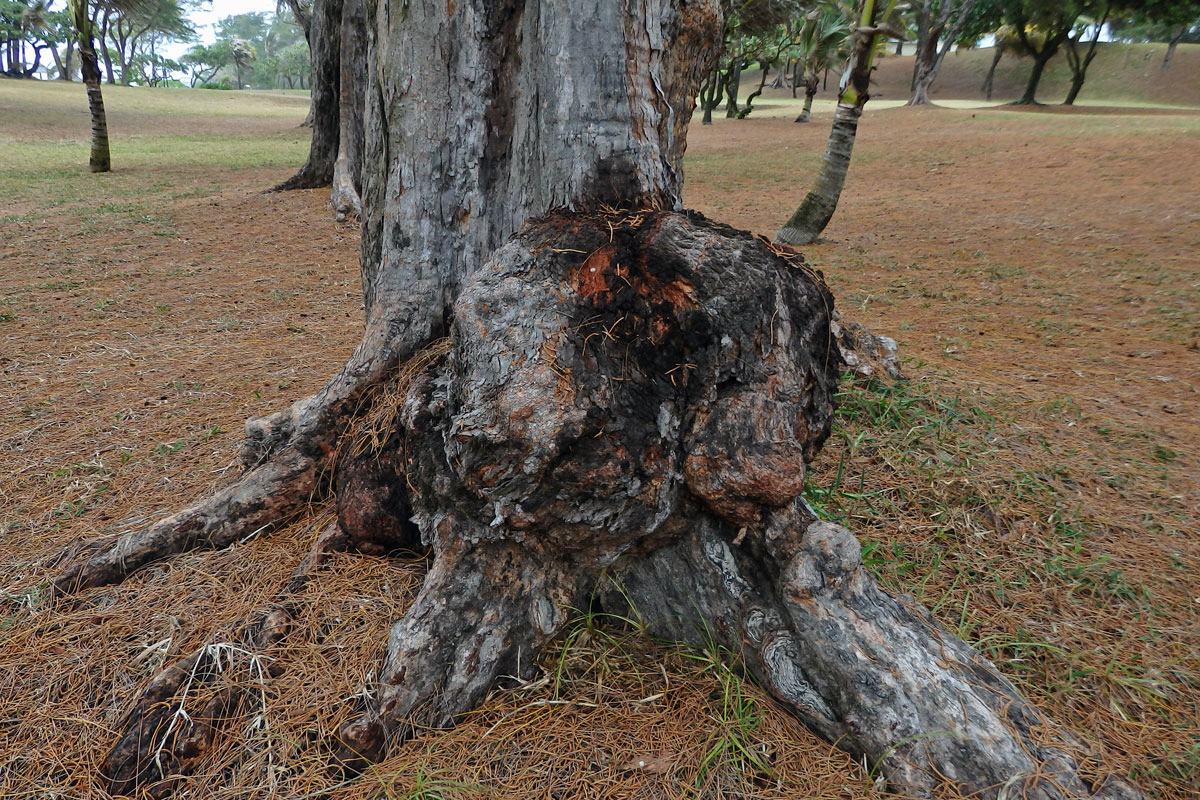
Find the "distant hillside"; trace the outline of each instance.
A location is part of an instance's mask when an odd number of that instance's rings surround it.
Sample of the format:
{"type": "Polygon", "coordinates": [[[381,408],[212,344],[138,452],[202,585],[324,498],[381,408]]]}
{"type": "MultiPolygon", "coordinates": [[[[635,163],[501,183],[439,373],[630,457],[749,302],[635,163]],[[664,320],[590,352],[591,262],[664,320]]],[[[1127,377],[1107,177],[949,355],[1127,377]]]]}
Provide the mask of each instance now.
{"type": "MultiPolygon", "coordinates": [[[[1088,78],[1077,102],[1084,104],[1120,103],[1200,107],[1200,44],[1181,44],[1177,49],[1170,70],[1164,74],[1160,69],[1166,44],[1109,44],[1101,43],[1088,73],[1088,78]]],[[[987,48],[953,53],[946,57],[941,73],[931,89],[932,99],[984,100],[980,89],[995,51],[987,48]]],[[[906,100],[914,61],[913,56],[896,56],[888,54],[880,60],[873,83],[872,96],[879,99],[906,100]]],[[[1021,95],[1033,61],[1005,55],[996,71],[993,100],[1003,102],[1014,100],[1021,95]]],[[[1070,69],[1061,53],[1050,62],[1038,91],[1039,102],[1058,103],[1064,99],[1070,84],[1070,69]]],[[[757,85],[758,72],[743,76],[743,97],[757,85]]],[[[831,73],[828,90],[817,95],[829,99],[836,95],[835,76],[831,73]]],[[[767,96],[790,95],[790,90],[768,90],[767,96]]]]}

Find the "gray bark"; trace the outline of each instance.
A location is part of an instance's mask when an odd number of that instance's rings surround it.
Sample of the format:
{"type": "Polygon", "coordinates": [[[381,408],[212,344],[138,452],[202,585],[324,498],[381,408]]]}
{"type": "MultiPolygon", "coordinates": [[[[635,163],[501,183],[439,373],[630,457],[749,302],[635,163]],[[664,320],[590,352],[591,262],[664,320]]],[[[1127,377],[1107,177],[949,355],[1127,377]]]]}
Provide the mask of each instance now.
{"type": "Polygon", "coordinates": [[[341,63],[340,65],[343,0],[315,0],[308,35],[310,49],[310,79],[312,134],[309,153],[305,163],[296,174],[273,189],[276,191],[326,187],[332,184],[335,162],[338,156],[341,127],[339,121],[341,63]]]}
{"type": "Polygon", "coordinates": [[[927,104],[931,102],[928,95],[929,89],[939,73],[946,54],[957,39],[974,5],[976,0],[942,0],[935,16],[932,0],[923,0],[918,13],[918,38],[909,105],[927,104]],[[952,24],[951,17],[955,15],[952,24]]]}
{"type": "Polygon", "coordinates": [[[340,34],[339,125],[338,154],[333,171],[330,203],[339,221],[344,220],[349,216],[360,217],[362,212],[361,202],[362,164],[365,132],[364,127],[365,95],[367,88],[367,55],[366,12],[364,0],[344,0],[340,34]]]}

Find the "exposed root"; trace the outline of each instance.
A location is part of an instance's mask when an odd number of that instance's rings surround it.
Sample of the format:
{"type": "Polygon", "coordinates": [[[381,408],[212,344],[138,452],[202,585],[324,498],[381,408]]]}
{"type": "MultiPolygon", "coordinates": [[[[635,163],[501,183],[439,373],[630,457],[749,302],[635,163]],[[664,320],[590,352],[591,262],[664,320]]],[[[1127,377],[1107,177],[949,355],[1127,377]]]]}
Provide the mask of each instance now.
{"type": "Polygon", "coordinates": [[[543,564],[528,549],[509,543],[491,543],[477,546],[459,545],[435,559],[422,589],[408,613],[391,630],[385,660],[370,712],[341,726],[335,746],[335,759],[345,771],[354,772],[382,758],[388,749],[402,743],[419,730],[451,727],[461,715],[473,709],[490,689],[505,679],[527,680],[533,673],[540,648],[568,622],[567,612],[581,595],[578,578],[551,564],[543,564]]]}
{"type": "MultiPolygon", "coordinates": [[[[338,443],[351,441],[369,444],[370,437],[362,438],[360,425],[352,437],[341,436],[356,420],[365,419],[377,429],[395,413],[395,405],[382,404],[382,416],[369,413],[384,386],[398,392],[416,374],[447,353],[448,340],[436,340],[405,361],[392,382],[382,378],[403,353],[413,350],[380,340],[372,350],[360,349],[353,361],[318,393],[274,414],[251,418],[246,424],[247,437],[238,455],[248,471],[235,482],[196,504],[156,522],[148,528],[125,531],[113,542],[101,540],[78,544],[61,557],[66,565],[51,583],[46,595],[52,601],[90,588],[118,583],[143,566],[194,549],[219,549],[268,532],[283,525],[326,496],[330,488],[329,473],[337,465],[338,443]]],[[[411,534],[405,534],[405,541],[380,542],[385,550],[416,545],[411,534]]],[[[365,546],[373,535],[355,533],[356,539],[365,546]]]]}
{"type": "Polygon", "coordinates": [[[126,717],[122,734],[100,767],[114,794],[128,794],[143,786],[152,797],[163,797],[175,789],[211,748],[223,724],[239,714],[248,701],[265,703],[267,678],[279,677],[283,670],[271,665],[270,651],[289,633],[295,608],[293,600],[331,554],[346,550],[349,540],[335,520],[317,523],[325,526],[283,590],[247,619],[236,642],[214,641],[161,671],[151,680],[126,717]],[[246,677],[213,690],[209,685],[225,674],[242,671],[246,677]]]}
{"type": "Polygon", "coordinates": [[[137,569],[172,555],[195,549],[219,549],[250,538],[285,523],[306,506],[316,494],[318,472],[317,465],[312,459],[294,451],[277,457],[246,474],[235,484],[219,491],[198,504],[159,521],[147,529],[129,531],[120,535],[115,543],[91,542],[65,554],[69,564],[50,585],[49,596],[54,599],[90,588],[119,582],[137,569]]]}
{"type": "MultiPolygon", "coordinates": [[[[421,729],[450,727],[505,678],[528,678],[540,650],[611,568],[624,589],[603,595],[604,604],[630,603],[656,634],[703,644],[705,638],[741,654],[749,671],[814,730],[870,764],[896,790],[929,797],[946,787],[964,794],[1058,800],[1073,797],[1138,798],[1137,790],[1117,780],[1102,782],[1075,752],[1075,740],[1054,728],[994,667],[909,599],[889,597],[862,566],[859,545],[847,530],[815,520],[800,498],[807,464],[829,434],[840,362],[831,325],[831,297],[818,276],[774,252],[767,243],[689,214],[611,212],[551,215],[516,235],[463,290],[454,311],[452,343],[436,342],[389,380],[377,372],[371,390],[343,394],[339,447],[308,448],[307,464],[335,465],[338,516],[284,593],[297,591],[328,550],[344,547],[371,552],[425,546],[434,556],[421,593],[388,637],[387,654],[366,713],[342,726],[332,747],[335,764],[354,773],[421,729]]],[[[286,632],[292,611],[282,597],[235,644],[213,643],[155,677],[105,766],[115,788],[123,791],[153,782],[167,792],[212,744],[216,732],[267,679],[263,653],[286,632]],[[249,687],[213,690],[193,716],[186,702],[236,662],[250,674],[249,687]]],[[[289,463],[295,441],[311,442],[321,400],[292,414],[263,419],[250,478],[289,463]]],[[[162,524],[163,553],[182,535],[185,544],[210,544],[232,534],[178,534],[206,527],[162,524]]],[[[234,488],[220,507],[255,519],[234,488]]],[[[97,560],[113,575],[126,564],[110,551],[97,560]]]]}
{"type": "Polygon", "coordinates": [[[756,679],[816,732],[862,760],[897,792],[926,798],[945,785],[960,793],[1056,800],[1063,798],[1137,798],[1141,794],[1120,779],[1098,777],[1082,746],[1071,735],[1049,722],[980,654],[940,626],[927,611],[906,598],[886,595],[861,563],[860,545],[845,528],[812,520],[805,511],[797,508],[774,514],[766,527],[740,536],[712,519],[679,544],[620,564],[603,594],[605,607],[629,615],[631,604],[655,635],[708,647],[714,642],[739,653],[756,679]]]}

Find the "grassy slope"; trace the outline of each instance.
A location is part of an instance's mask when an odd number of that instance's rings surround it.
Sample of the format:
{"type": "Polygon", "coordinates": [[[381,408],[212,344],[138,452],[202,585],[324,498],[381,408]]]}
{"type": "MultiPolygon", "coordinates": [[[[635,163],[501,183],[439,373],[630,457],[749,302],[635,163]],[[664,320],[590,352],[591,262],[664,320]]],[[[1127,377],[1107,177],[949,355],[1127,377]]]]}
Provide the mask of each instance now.
{"type": "MultiPolygon", "coordinates": [[[[1179,45],[1170,71],[1163,73],[1160,68],[1165,44],[1127,44],[1098,44],[1096,57],[1088,72],[1088,77],[1077,103],[1083,105],[1127,105],[1200,107],[1200,45],[1179,45]]],[[[931,90],[933,101],[967,101],[982,104],[984,99],[980,89],[995,52],[990,48],[952,53],[946,57],[942,71],[931,90]]],[[[887,54],[881,58],[873,80],[872,100],[907,101],[914,57],[887,54]]],[[[1030,71],[1031,60],[1005,56],[996,70],[993,102],[1008,102],[1020,96],[1030,71]]],[[[1039,101],[1059,104],[1065,97],[1070,84],[1070,71],[1061,53],[1050,62],[1038,91],[1039,101]]],[[[743,74],[743,98],[757,86],[758,71],[743,74]]],[[[828,90],[818,94],[819,99],[833,99],[836,95],[836,80],[831,74],[828,90]]],[[[790,98],[790,91],[767,90],[764,97],[772,100],[790,98]]]]}

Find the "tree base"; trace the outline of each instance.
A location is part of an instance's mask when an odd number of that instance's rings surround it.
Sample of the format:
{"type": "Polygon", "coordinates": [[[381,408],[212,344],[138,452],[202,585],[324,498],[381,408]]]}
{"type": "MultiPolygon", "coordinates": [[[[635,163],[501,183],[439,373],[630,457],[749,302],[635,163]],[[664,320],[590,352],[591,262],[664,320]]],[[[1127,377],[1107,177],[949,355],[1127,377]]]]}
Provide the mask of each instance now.
{"type": "MultiPolygon", "coordinates": [[[[985,795],[1138,797],[1133,788],[1087,775],[1070,736],[1056,730],[985,660],[910,600],[884,594],[861,563],[858,542],[845,530],[816,520],[801,498],[807,464],[829,434],[840,364],[830,292],[797,255],[693,214],[652,211],[553,214],[529,224],[470,279],[455,303],[449,339],[438,340],[358,401],[359,417],[337,443],[335,462],[296,445],[297,431],[312,431],[324,403],[299,404],[291,414],[262,421],[247,480],[266,474],[283,477],[297,452],[309,460],[293,480],[336,491],[339,519],[326,530],[309,562],[336,547],[371,552],[423,546],[433,554],[424,586],[404,618],[395,623],[368,711],[342,726],[331,747],[335,766],[352,774],[424,728],[450,727],[499,682],[529,677],[540,649],[567,625],[569,610],[593,603],[644,619],[656,635],[693,642],[705,636],[739,654],[757,680],[817,732],[871,764],[897,790],[925,796],[943,787],[985,795]]],[[[165,793],[199,761],[217,725],[253,694],[217,694],[191,722],[181,715],[190,688],[212,673],[221,651],[212,645],[160,674],[137,703],[105,768],[116,790],[155,785],[165,793]]],[[[216,540],[197,536],[191,511],[146,533],[165,554],[216,540]]],[[[239,645],[244,653],[262,652],[286,629],[286,591],[239,645]]],[[[255,513],[235,517],[237,486],[222,495],[227,531],[260,523],[255,513]]],[[[94,585],[85,566],[61,586],[94,585]]]]}

